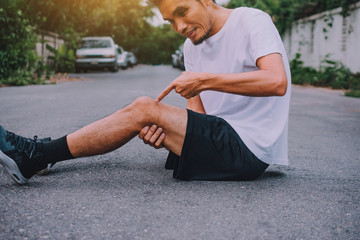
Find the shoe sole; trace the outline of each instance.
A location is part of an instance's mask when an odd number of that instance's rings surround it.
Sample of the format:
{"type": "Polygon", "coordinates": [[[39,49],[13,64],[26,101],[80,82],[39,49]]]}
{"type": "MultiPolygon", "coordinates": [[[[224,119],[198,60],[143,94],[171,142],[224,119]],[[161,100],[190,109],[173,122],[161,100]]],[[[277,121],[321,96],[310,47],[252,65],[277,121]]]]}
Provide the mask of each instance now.
{"type": "Polygon", "coordinates": [[[0,162],[7,171],[14,181],[18,184],[22,185],[28,182],[28,178],[27,180],[21,173],[15,161],[10,158],[0,150],[0,162]]]}
{"type": "Polygon", "coordinates": [[[43,175],[47,175],[49,173],[50,169],[51,168],[56,164],[54,163],[50,163],[52,164],[48,164],[47,167],[37,172],[37,174],[43,176],[43,175]]]}

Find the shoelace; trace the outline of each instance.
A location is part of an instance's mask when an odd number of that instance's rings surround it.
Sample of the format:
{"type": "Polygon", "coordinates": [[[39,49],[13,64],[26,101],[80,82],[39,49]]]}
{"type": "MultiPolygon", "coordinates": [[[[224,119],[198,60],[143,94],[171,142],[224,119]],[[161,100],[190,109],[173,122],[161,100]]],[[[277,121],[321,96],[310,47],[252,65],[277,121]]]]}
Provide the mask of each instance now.
{"type": "Polygon", "coordinates": [[[26,138],[19,136],[11,132],[6,131],[8,132],[7,133],[6,138],[5,136],[6,141],[10,142],[11,146],[12,144],[18,152],[23,152],[29,156],[30,159],[33,155],[36,149],[36,142],[38,137],[34,135],[34,139],[26,138]]]}

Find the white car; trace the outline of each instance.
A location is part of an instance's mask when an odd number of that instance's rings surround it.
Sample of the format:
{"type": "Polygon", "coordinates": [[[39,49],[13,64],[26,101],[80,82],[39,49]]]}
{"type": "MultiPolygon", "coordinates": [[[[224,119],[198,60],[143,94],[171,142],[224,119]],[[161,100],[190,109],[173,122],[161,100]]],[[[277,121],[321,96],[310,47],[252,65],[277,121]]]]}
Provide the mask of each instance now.
{"type": "Polygon", "coordinates": [[[127,69],[129,65],[128,55],[127,51],[123,51],[125,50],[121,47],[119,45],[117,50],[118,52],[118,57],[117,61],[118,63],[118,67],[121,67],[123,69],[127,69]]]}
{"type": "Polygon", "coordinates": [[[107,68],[114,72],[117,72],[119,67],[123,67],[124,64],[122,60],[126,61],[126,55],[122,49],[122,48],[115,44],[111,37],[86,37],[82,39],[82,43],[80,47],[76,51],[76,57],[75,66],[76,72],[80,72],[82,70],[92,69],[107,68]]]}
{"type": "Polygon", "coordinates": [[[175,53],[171,55],[172,59],[172,66],[175,68],[180,68],[181,70],[185,70],[184,59],[183,48],[183,44],[179,46],[179,47],[175,52],[175,53]]]}
{"type": "Polygon", "coordinates": [[[134,53],[131,52],[127,52],[127,56],[129,65],[131,67],[137,65],[137,58],[134,53]]]}

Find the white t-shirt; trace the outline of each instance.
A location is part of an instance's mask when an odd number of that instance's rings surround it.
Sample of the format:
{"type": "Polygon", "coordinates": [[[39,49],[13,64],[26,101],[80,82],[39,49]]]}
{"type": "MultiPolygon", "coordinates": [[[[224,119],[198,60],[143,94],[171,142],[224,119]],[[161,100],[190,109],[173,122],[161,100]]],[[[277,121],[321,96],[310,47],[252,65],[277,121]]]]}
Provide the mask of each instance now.
{"type": "Polygon", "coordinates": [[[287,93],[280,97],[252,97],[212,91],[205,91],[200,94],[206,113],[223,118],[232,126],[249,149],[260,159],[266,163],[288,165],[288,120],[291,89],[291,78],[288,60],[281,38],[269,15],[257,9],[242,7],[233,10],[227,21],[220,31],[196,47],[188,38],[184,46],[185,66],[187,71],[217,73],[239,73],[260,70],[256,65],[257,58],[273,53],[281,53],[284,64],[288,82],[287,93]]]}

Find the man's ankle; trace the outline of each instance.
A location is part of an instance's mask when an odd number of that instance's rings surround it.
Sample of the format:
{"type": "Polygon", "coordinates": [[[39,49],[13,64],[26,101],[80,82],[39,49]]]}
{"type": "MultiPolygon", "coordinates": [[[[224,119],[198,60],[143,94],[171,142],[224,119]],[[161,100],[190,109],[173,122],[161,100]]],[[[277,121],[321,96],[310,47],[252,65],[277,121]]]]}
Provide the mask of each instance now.
{"type": "Polygon", "coordinates": [[[42,149],[43,155],[43,160],[47,163],[53,163],[66,160],[72,159],[74,158],[71,153],[68,146],[66,138],[66,136],[53,140],[49,142],[43,143],[42,149]]]}

